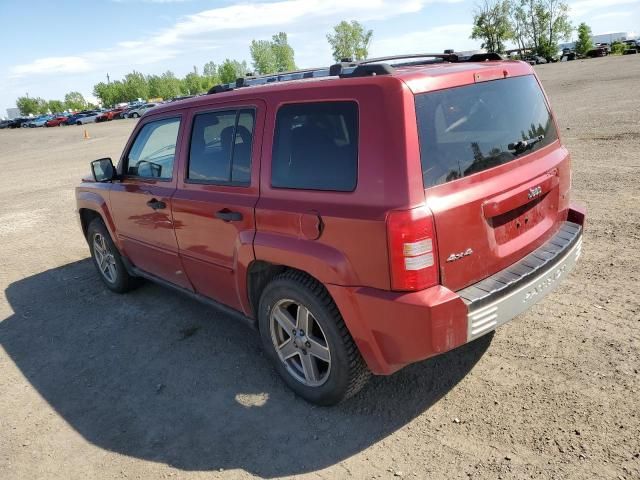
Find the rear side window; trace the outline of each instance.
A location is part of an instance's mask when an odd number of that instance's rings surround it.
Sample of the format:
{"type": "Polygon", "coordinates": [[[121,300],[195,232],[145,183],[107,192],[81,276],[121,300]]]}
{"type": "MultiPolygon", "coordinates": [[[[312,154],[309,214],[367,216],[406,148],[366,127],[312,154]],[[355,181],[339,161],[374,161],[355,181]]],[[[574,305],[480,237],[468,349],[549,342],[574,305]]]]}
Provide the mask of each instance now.
{"type": "Polygon", "coordinates": [[[356,102],[343,101],[286,105],[278,109],[272,159],[272,187],[284,188],[338,191],[354,191],[357,179],[358,137],[358,111],[356,102]]]}
{"type": "Polygon", "coordinates": [[[238,110],[215,112],[196,115],[193,124],[191,139],[188,174],[188,179],[195,182],[236,185],[246,185],[250,184],[251,150],[254,122],[254,110],[238,110]]]}
{"type": "Polygon", "coordinates": [[[180,124],[180,118],[171,118],[150,122],[144,125],[138,134],[128,154],[127,167],[127,175],[149,178],[171,179],[173,170],[177,138],[180,124]]]}
{"type": "Polygon", "coordinates": [[[557,133],[540,87],[533,75],[486,82],[417,95],[416,107],[423,178],[425,188],[455,180],[512,161],[553,142],[557,139],[557,133]]]}

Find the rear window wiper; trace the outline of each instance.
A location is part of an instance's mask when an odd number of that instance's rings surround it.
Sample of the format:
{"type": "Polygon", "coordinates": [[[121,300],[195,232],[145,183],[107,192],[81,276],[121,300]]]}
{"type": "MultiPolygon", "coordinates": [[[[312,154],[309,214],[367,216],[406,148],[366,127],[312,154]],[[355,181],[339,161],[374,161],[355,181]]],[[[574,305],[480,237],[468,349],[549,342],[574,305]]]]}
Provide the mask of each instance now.
{"type": "Polygon", "coordinates": [[[540,142],[544,139],[544,135],[540,135],[527,140],[521,140],[517,142],[513,143],[509,143],[507,147],[509,151],[514,151],[516,156],[532,148],[536,143],[540,142]]]}

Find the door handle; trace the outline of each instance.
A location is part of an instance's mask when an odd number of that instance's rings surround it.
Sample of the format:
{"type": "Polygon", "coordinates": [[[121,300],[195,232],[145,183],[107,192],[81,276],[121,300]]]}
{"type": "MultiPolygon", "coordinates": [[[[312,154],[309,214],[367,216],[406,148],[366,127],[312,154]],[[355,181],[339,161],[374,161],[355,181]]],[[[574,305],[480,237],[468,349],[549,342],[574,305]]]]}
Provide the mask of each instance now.
{"type": "Polygon", "coordinates": [[[166,209],[166,203],[162,201],[160,201],[154,198],[145,203],[154,210],[162,209],[166,209]]]}
{"type": "Polygon", "coordinates": [[[226,208],[215,213],[215,217],[222,220],[226,222],[236,221],[240,221],[243,217],[241,213],[236,211],[232,211],[226,208]]]}

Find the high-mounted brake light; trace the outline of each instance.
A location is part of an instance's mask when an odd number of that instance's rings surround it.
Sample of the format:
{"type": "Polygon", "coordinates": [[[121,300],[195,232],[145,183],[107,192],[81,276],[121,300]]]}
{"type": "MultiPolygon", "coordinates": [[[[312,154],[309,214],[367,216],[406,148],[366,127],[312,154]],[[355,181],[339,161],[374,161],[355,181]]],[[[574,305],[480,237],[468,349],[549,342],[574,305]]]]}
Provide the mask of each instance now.
{"type": "Polygon", "coordinates": [[[390,212],[387,218],[387,230],[389,249],[391,284],[392,290],[403,291],[410,291],[421,290],[436,285],[438,281],[438,267],[436,251],[435,230],[432,216],[428,208],[418,208],[416,209],[390,212]]]}

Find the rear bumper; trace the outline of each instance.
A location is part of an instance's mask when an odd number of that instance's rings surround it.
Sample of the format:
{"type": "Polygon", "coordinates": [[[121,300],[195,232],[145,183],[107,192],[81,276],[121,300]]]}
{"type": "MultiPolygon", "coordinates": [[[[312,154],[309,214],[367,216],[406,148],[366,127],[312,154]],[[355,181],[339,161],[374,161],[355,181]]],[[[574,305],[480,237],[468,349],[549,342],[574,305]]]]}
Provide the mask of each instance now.
{"type": "Polygon", "coordinates": [[[582,227],[578,224],[567,221],[550,240],[530,254],[506,269],[476,284],[457,292],[461,296],[468,308],[467,337],[469,341],[479,337],[505,323],[526,310],[532,305],[555,289],[568,273],[574,268],[581,253],[582,243],[582,227]]]}
{"type": "Polygon", "coordinates": [[[556,288],[576,264],[581,252],[583,212],[571,210],[568,219],[550,240],[515,264],[496,274],[458,292],[439,286],[417,292],[394,292],[358,287],[327,286],[337,304],[350,331],[371,371],[376,374],[390,374],[411,363],[443,353],[488,333],[523,312],[556,288]]]}

